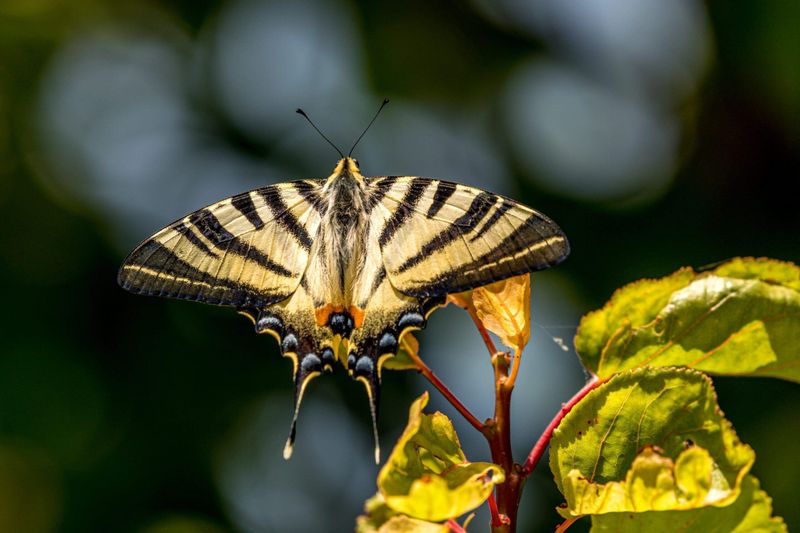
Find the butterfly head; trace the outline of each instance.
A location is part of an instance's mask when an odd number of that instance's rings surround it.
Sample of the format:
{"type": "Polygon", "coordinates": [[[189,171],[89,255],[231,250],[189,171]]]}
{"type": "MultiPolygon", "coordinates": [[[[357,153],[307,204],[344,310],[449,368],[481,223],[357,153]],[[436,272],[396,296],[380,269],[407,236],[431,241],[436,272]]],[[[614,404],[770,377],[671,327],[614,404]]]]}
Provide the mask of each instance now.
{"type": "Polygon", "coordinates": [[[360,170],[358,162],[355,158],[349,157],[344,157],[338,161],[333,173],[334,176],[347,174],[363,179],[360,170]]]}
{"type": "Polygon", "coordinates": [[[344,157],[338,161],[334,171],[328,179],[328,185],[338,181],[340,184],[346,182],[355,183],[362,187],[365,186],[365,181],[363,175],[361,174],[357,160],[351,157],[344,157]]]}

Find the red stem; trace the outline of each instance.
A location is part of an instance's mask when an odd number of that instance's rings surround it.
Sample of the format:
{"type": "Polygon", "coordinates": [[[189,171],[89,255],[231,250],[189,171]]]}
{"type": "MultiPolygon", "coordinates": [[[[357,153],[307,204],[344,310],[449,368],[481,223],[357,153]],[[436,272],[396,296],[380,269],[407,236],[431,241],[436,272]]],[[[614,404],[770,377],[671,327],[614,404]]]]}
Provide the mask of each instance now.
{"type": "Polygon", "coordinates": [[[521,470],[520,475],[524,477],[528,476],[533,471],[548,445],[552,437],[552,433],[562,420],[571,410],[579,402],[590,392],[603,383],[597,376],[593,376],[567,403],[563,404],[559,411],[552,420],[534,446],[531,451],[521,470]]]}
{"type": "Polygon", "coordinates": [[[468,422],[480,432],[483,433],[484,429],[484,424],[477,419],[469,410],[419,357],[417,354],[409,352],[409,355],[414,362],[420,373],[434,385],[434,386],[456,409],[468,422]]]}
{"type": "Polygon", "coordinates": [[[465,529],[460,525],[453,519],[449,519],[446,523],[446,524],[451,531],[455,533],[466,533],[465,529]]]}
{"type": "Polygon", "coordinates": [[[467,308],[466,310],[473,321],[480,334],[482,339],[487,347],[490,357],[493,357],[498,351],[493,342],[488,332],[476,314],[474,314],[471,308],[467,308]]]}
{"type": "Polygon", "coordinates": [[[488,501],[488,505],[490,510],[491,520],[491,527],[497,527],[505,524],[500,516],[494,495],[493,491],[489,496],[488,501]]]}
{"type": "Polygon", "coordinates": [[[562,533],[566,531],[573,523],[579,519],[579,517],[575,517],[571,518],[565,519],[565,521],[558,525],[555,530],[555,533],[562,533]]]}

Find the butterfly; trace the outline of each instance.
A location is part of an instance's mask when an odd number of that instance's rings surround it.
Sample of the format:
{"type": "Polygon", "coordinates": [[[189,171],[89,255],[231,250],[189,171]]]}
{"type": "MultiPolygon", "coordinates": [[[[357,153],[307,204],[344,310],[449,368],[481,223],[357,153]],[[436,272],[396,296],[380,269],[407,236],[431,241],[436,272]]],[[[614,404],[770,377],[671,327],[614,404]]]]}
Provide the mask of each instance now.
{"type": "Polygon", "coordinates": [[[254,322],[256,332],[270,334],[278,341],[282,354],[293,362],[294,412],[283,457],[291,457],[300,405],[308,383],[340,362],[352,377],[366,386],[372,419],[376,463],[379,459],[377,423],[382,365],[397,353],[401,338],[408,332],[424,328],[430,314],[445,303],[446,296],[517,275],[545,269],[561,262],[570,253],[567,238],[558,226],[545,215],[504,196],[444,180],[407,176],[363,177],[357,161],[349,156],[340,159],[328,179],[307,179],[268,186],[227,198],[183,217],[146,240],[131,252],[119,269],[118,284],[133,293],[183,299],[234,307],[254,322]]]}

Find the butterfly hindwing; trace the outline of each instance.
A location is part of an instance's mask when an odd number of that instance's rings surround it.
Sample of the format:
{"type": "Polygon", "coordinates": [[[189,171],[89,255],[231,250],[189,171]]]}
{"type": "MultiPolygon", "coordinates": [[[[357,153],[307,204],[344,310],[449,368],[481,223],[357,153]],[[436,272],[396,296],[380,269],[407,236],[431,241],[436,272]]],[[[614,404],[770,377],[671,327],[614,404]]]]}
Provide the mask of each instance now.
{"type": "Polygon", "coordinates": [[[296,427],[300,406],[308,383],[324,371],[331,371],[336,361],[337,337],[327,321],[320,323],[313,299],[309,293],[305,283],[301,284],[290,297],[278,303],[262,308],[241,309],[240,312],[250,317],[255,325],[256,332],[271,334],[278,342],[282,355],[293,362],[294,408],[289,437],[284,450],[284,455],[287,459],[291,456],[296,434],[296,427]]]}
{"type": "Polygon", "coordinates": [[[463,291],[516,275],[544,269],[559,263],[570,253],[567,239],[557,225],[544,215],[511,199],[476,188],[441,180],[413,177],[373,178],[370,185],[377,190],[383,189],[371,215],[371,223],[382,227],[379,242],[387,277],[397,289],[411,296],[436,296],[463,291]]]}
{"type": "Polygon", "coordinates": [[[424,328],[430,313],[444,302],[444,298],[419,298],[403,294],[394,287],[384,275],[385,270],[380,262],[379,248],[374,236],[369,242],[374,253],[367,254],[378,264],[367,263],[361,285],[361,291],[357,298],[359,314],[358,326],[352,333],[349,343],[347,367],[353,377],[365,385],[369,399],[375,439],[375,457],[377,463],[379,455],[377,432],[377,419],[380,396],[381,369],[386,359],[396,355],[403,335],[411,331],[424,328]]]}
{"type": "Polygon", "coordinates": [[[223,305],[246,307],[266,306],[289,297],[299,285],[308,263],[313,238],[321,220],[321,204],[310,201],[321,187],[320,180],[307,180],[269,186],[231,197],[197,211],[171,224],[137,247],[127,258],[119,271],[118,282],[125,289],[138,293],[187,299],[223,305]]]}

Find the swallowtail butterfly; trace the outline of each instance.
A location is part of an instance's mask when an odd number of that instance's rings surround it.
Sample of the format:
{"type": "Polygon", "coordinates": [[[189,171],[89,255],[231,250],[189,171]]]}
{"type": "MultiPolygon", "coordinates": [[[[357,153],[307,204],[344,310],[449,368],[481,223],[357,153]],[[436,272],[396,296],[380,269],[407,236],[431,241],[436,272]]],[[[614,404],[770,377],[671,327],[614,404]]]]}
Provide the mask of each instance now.
{"type": "Polygon", "coordinates": [[[124,261],[117,279],[123,288],[134,293],[184,299],[234,307],[253,321],[257,333],[268,333],[277,339],[283,355],[293,361],[294,412],[284,457],[291,455],[300,403],[309,380],[341,363],[353,378],[364,384],[369,398],[378,458],[376,425],[382,364],[397,353],[401,337],[407,332],[424,328],[430,313],[445,302],[446,295],[556,265],[569,254],[569,243],[560,228],[548,217],[513,200],[480,189],[443,180],[409,176],[363,177],[355,159],[343,156],[327,179],[308,179],[272,185],[236,195],[189,214],[144,241],[124,261]]]}

